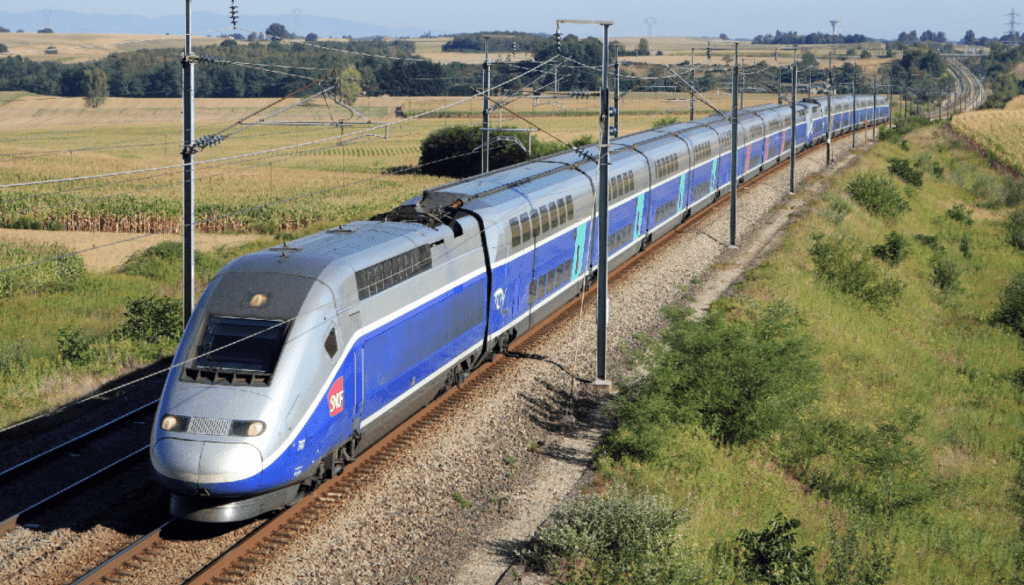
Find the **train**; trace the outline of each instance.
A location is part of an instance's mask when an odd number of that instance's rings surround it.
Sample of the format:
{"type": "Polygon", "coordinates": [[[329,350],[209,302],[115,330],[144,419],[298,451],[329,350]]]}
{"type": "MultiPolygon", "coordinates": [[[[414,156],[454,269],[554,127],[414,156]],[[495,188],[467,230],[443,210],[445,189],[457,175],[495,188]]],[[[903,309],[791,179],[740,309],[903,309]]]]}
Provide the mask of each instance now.
{"type": "MultiPolygon", "coordinates": [[[[597,273],[598,146],[593,144],[429,189],[390,211],[240,257],[223,268],[205,288],[188,322],[164,386],[151,435],[150,462],[157,482],[170,492],[170,512],[178,518],[211,523],[244,521],[293,504],[437,396],[462,382],[468,374],[591,285],[597,273]]],[[[728,117],[714,116],[613,138],[609,141],[608,268],[614,268],[730,190],[732,125],[728,117]]],[[[824,98],[807,98],[797,103],[794,135],[791,105],[762,105],[739,110],[737,171],[740,184],[789,159],[792,140],[797,152],[829,139],[829,106],[824,98]]],[[[832,136],[889,120],[890,106],[883,96],[836,96],[830,100],[832,136]]]]}

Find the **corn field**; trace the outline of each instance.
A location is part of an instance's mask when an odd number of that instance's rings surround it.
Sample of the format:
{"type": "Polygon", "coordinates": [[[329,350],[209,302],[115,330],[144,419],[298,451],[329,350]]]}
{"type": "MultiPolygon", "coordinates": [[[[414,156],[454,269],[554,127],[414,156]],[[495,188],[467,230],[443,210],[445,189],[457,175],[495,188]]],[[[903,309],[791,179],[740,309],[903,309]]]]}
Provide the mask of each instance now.
{"type": "Polygon", "coordinates": [[[983,110],[966,113],[954,116],[952,123],[953,129],[973,142],[988,153],[995,161],[1005,165],[1018,174],[1024,174],[1024,146],[1019,138],[1024,134],[1024,101],[1017,97],[1003,110],[983,110]]]}

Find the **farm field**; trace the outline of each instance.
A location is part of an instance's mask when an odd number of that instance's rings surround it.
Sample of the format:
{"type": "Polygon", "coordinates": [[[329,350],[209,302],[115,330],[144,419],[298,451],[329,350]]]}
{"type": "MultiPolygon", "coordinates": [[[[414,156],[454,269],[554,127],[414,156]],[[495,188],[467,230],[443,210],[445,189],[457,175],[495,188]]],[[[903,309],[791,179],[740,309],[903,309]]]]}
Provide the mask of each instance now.
{"type": "MultiPolygon", "coordinates": [[[[356,109],[373,123],[337,128],[331,122],[364,120],[341,108],[266,99],[198,99],[196,136],[223,135],[226,139],[196,154],[198,232],[268,234],[364,218],[414,196],[444,179],[402,171],[418,164],[420,142],[429,132],[450,124],[479,125],[481,99],[380,97],[358,99],[356,109]],[[410,118],[396,117],[398,107],[410,118]]],[[[181,226],[180,100],[111,98],[97,109],[85,108],[82,99],[0,94],[0,212],[0,226],[134,233],[175,233],[181,226]],[[62,179],[92,177],[70,183],[62,179]]],[[[497,127],[534,128],[532,140],[568,142],[598,133],[599,100],[545,97],[506,98],[506,106],[491,116],[497,127]]],[[[689,94],[637,93],[621,101],[622,134],[650,128],[653,121],[666,116],[689,119],[689,94]]],[[[708,96],[718,108],[728,109],[731,96],[713,92],[708,96]]],[[[766,94],[746,95],[745,105],[774,101],[766,94]]],[[[709,115],[712,110],[700,103],[696,116],[709,115]]]]}
{"type": "Polygon", "coordinates": [[[1024,132],[1024,96],[1018,96],[1006,104],[1005,109],[991,109],[964,113],[953,118],[953,129],[987,151],[992,158],[1009,167],[1019,174],[1024,172],[1024,152],[1021,148],[1020,137],[1024,132]]]}
{"type": "MultiPolygon", "coordinates": [[[[180,35],[147,35],[84,33],[11,33],[0,33],[0,43],[7,45],[9,54],[37,61],[50,61],[68,63],[75,63],[91,61],[102,58],[111,53],[143,49],[180,48],[184,46],[184,37],[180,35]],[[49,47],[55,47],[58,53],[50,54],[46,52],[49,47]]],[[[221,43],[221,38],[193,36],[193,47],[221,43]]]]}

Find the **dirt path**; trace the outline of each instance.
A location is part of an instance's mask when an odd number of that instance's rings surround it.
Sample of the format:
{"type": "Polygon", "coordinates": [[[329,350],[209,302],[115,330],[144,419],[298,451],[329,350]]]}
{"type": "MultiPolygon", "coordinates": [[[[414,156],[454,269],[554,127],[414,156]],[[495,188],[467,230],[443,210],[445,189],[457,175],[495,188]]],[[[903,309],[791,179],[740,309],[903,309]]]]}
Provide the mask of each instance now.
{"type": "MultiPolygon", "coordinates": [[[[131,254],[165,241],[180,241],[181,236],[176,234],[165,234],[155,235],[100,232],[70,232],[31,230],[0,229],[0,241],[18,243],[31,243],[35,244],[54,243],[62,244],[75,251],[80,251],[88,269],[97,272],[105,272],[119,267],[131,254]]],[[[234,246],[258,240],[260,236],[244,235],[200,234],[196,238],[196,248],[201,251],[209,251],[224,247],[234,246]]]]}

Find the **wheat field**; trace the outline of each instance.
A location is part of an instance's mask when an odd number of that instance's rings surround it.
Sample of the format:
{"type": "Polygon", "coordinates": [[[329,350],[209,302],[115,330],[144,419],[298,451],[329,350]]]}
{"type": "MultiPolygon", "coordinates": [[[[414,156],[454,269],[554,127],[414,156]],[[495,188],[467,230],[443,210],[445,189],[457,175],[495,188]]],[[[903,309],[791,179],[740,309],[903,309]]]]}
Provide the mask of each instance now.
{"type": "Polygon", "coordinates": [[[997,161],[1008,166],[1018,173],[1024,172],[1024,148],[1019,137],[1024,133],[1024,96],[1012,99],[1003,110],[983,110],[964,113],[954,116],[952,122],[953,129],[987,151],[997,161]]]}

